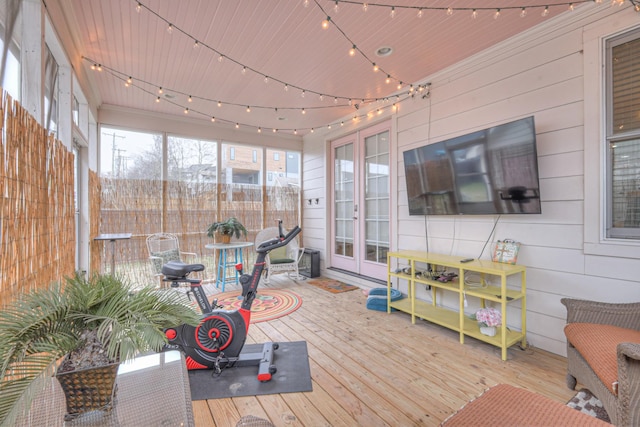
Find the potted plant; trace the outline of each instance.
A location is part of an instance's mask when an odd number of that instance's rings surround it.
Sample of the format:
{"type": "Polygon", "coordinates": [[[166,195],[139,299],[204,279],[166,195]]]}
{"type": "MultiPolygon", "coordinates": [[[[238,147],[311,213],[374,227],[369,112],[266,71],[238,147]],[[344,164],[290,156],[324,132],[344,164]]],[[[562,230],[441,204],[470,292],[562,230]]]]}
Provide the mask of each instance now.
{"type": "Polygon", "coordinates": [[[490,307],[491,308],[483,308],[476,311],[476,312],[471,318],[475,319],[478,323],[481,333],[488,336],[496,336],[496,327],[501,325],[502,321],[501,316],[501,312],[494,308],[490,307]]]}
{"type": "Polygon", "coordinates": [[[209,226],[207,231],[207,235],[212,238],[215,236],[216,232],[222,237],[222,243],[229,243],[232,236],[239,238],[243,235],[246,237],[248,233],[248,231],[242,223],[235,217],[231,217],[223,221],[214,222],[209,226]]]}
{"type": "Polygon", "coordinates": [[[165,328],[186,323],[196,326],[200,319],[184,295],[176,291],[145,288],[133,292],[131,285],[112,275],[95,275],[88,279],[78,275],[61,282],[21,296],[0,311],[0,404],[0,424],[11,425],[21,405],[29,405],[32,398],[43,386],[45,378],[54,372],[65,392],[67,407],[66,420],[93,410],[111,408],[118,364],[134,358],[139,353],[151,350],[159,352],[167,341],[164,332],[165,328]],[[64,379],[70,371],[84,377],[69,382],[64,379]],[[97,383],[106,383],[106,391],[99,388],[97,383]]]}

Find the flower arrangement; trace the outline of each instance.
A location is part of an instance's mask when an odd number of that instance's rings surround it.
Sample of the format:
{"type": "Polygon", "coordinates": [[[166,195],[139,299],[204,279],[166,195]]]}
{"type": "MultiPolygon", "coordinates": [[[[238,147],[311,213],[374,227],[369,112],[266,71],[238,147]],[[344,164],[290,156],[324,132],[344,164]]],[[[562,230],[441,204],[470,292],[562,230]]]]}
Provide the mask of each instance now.
{"type": "Polygon", "coordinates": [[[489,327],[493,327],[500,326],[502,322],[501,316],[501,312],[494,308],[483,308],[476,311],[475,318],[481,326],[489,327]]]}

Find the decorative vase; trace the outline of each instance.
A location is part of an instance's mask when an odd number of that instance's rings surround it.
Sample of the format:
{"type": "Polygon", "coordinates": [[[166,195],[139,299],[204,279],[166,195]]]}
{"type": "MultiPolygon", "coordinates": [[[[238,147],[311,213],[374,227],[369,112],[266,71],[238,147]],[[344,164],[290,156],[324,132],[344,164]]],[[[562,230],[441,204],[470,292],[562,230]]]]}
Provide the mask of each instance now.
{"type": "Polygon", "coordinates": [[[84,413],[96,410],[111,410],[114,403],[116,388],[116,379],[119,363],[114,363],[107,365],[65,372],[56,372],[56,377],[62,388],[65,395],[67,412],[64,417],[65,421],[70,421],[84,413]]]}
{"type": "Polygon", "coordinates": [[[496,334],[496,327],[494,326],[480,326],[480,332],[485,335],[490,336],[495,336],[496,334]]]}

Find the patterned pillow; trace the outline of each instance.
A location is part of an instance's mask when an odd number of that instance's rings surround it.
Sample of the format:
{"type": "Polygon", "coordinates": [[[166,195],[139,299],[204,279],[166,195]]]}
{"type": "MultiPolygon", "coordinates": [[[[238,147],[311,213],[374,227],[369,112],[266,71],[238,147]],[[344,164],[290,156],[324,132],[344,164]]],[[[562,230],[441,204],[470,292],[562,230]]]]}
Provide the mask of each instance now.
{"type": "Polygon", "coordinates": [[[171,249],[166,251],[160,252],[150,253],[155,258],[151,258],[154,268],[156,274],[161,274],[162,268],[163,265],[170,261],[181,261],[180,256],[178,249],[171,249]]]}

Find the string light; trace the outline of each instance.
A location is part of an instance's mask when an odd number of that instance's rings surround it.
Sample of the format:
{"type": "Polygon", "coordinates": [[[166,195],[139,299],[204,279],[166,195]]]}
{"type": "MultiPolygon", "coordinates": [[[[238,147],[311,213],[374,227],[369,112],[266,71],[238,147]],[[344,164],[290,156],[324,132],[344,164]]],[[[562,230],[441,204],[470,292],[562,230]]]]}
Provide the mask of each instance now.
{"type": "Polygon", "coordinates": [[[418,9],[417,18],[422,18],[423,16],[423,9],[421,8],[418,9]]]}
{"type": "Polygon", "coordinates": [[[334,9],[333,9],[335,13],[338,13],[339,11],[339,4],[338,0],[335,1],[334,9]]]}
{"type": "Polygon", "coordinates": [[[521,18],[524,18],[527,14],[526,8],[523,7],[521,10],[520,15],[521,18]]]}
{"type": "Polygon", "coordinates": [[[390,16],[391,18],[395,18],[396,14],[395,7],[392,7],[390,12],[390,16]]]}
{"type": "Polygon", "coordinates": [[[349,51],[349,56],[353,57],[354,55],[355,57],[356,50],[356,46],[355,43],[349,51]]]}
{"type": "Polygon", "coordinates": [[[189,112],[189,108],[185,108],[184,113],[184,114],[188,114],[189,112]]]}
{"type": "Polygon", "coordinates": [[[141,9],[141,7],[142,7],[140,3],[138,2],[136,6],[136,12],[138,12],[139,13],[141,9]]]}
{"type": "Polygon", "coordinates": [[[198,40],[195,40],[194,43],[193,48],[195,48],[193,49],[198,48],[199,44],[198,40]]]}
{"type": "Polygon", "coordinates": [[[497,9],[494,15],[494,19],[498,19],[499,18],[501,13],[500,9],[497,9]]]}
{"type": "Polygon", "coordinates": [[[478,13],[477,9],[473,9],[472,12],[472,19],[476,19],[478,15],[478,13]]]}
{"type": "Polygon", "coordinates": [[[549,6],[545,6],[545,8],[542,13],[543,18],[544,17],[548,16],[549,12],[549,6]]]}
{"type": "Polygon", "coordinates": [[[453,15],[453,9],[452,7],[448,7],[446,13],[449,16],[453,15]]]}
{"type": "Polygon", "coordinates": [[[189,102],[191,103],[192,101],[192,96],[190,95],[189,94],[188,101],[189,102]]]}
{"type": "Polygon", "coordinates": [[[173,26],[170,22],[167,29],[167,32],[170,34],[172,34],[173,30],[173,26]]]}
{"type": "Polygon", "coordinates": [[[330,16],[327,16],[325,20],[322,21],[321,25],[322,29],[326,29],[325,30],[329,27],[330,20],[331,20],[330,16]]]}
{"type": "Polygon", "coordinates": [[[366,2],[364,3],[363,3],[362,7],[364,12],[367,12],[368,8],[368,4],[366,2]]]}

